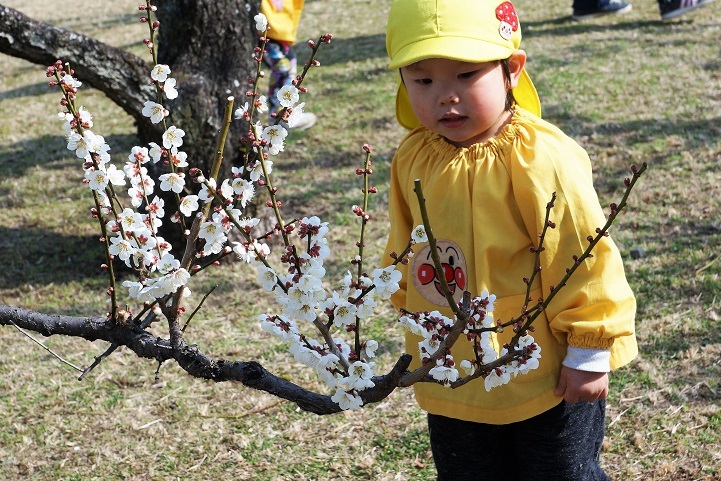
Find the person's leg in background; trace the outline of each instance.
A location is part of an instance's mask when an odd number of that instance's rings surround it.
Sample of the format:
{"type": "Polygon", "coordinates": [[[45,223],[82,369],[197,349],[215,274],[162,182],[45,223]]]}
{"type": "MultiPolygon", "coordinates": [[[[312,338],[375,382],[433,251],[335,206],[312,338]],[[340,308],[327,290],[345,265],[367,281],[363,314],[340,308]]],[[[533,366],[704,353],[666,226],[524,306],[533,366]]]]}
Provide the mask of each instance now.
{"type": "Polygon", "coordinates": [[[694,9],[711,3],[714,0],[658,0],[661,16],[663,20],[675,18],[694,9]]]}
{"type": "Polygon", "coordinates": [[[573,7],[573,14],[572,18],[576,20],[582,20],[592,18],[603,15],[614,14],[621,14],[626,13],[632,10],[632,4],[621,0],[574,0],[573,7]]]}

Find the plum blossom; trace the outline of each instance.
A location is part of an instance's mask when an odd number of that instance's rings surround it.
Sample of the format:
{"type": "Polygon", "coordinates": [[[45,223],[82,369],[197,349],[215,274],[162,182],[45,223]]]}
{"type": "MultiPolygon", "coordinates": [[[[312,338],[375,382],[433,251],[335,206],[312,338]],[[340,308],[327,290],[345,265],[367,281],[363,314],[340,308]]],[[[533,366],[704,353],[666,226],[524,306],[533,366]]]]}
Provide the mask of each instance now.
{"type": "Polygon", "coordinates": [[[225,233],[221,224],[216,222],[207,221],[202,223],[199,230],[199,238],[203,239],[207,242],[211,243],[219,237],[225,233]]]}
{"type": "Polygon", "coordinates": [[[121,260],[127,263],[128,259],[132,256],[136,249],[135,248],[130,241],[126,240],[119,236],[110,238],[110,244],[108,250],[111,255],[116,256],[121,260]]]}
{"type": "Polygon", "coordinates": [[[170,154],[170,161],[178,168],[183,168],[188,166],[187,157],[187,152],[179,151],[176,147],[172,147],[170,154]]]}
{"type": "MultiPolygon", "coordinates": [[[[250,181],[257,182],[263,175],[263,170],[261,162],[262,161],[256,160],[250,171],[250,181]]],[[[267,174],[269,175],[272,171],[273,162],[268,160],[264,161],[267,174]]]]}
{"type": "Polygon", "coordinates": [[[224,199],[228,200],[232,200],[234,194],[234,190],[231,184],[229,179],[225,179],[222,184],[218,192],[224,199]]]}
{"type": "Polygon", "coordinates": [[[60,80],[61,83],[66,86],[73,89],[77,89],[82,86],[82,82],[81,82],[77,80],[68,73],[64,73],[64,74],[60,80]]]}
{"type": "Polygon", "coordinates": [[[484,385],[487,392],[496,387],[504,385],[510,381],[510,374],[504,369],[500,368],[496,368],[491,371],[486,377],[484,381],[484,385]]]}
{"type": "Polygon", "coordinates": [[[115,165],[108,165],[106,169],[106,174],[111,184],[120,186],[125,184],[125,175],[124,171],[117,169],[115,165]]]}
{"type": "Polygon", "coordinates": [[[163,146],[167,149],[174,147],[178,147],[182,146],[183,142],[184,131],[174,126],[170,126],[162,135],[163,142],[163,146]]]}
{"type": "Polygon", "coordinates": [[[151,302],[156,299],[151,295],[149,290],[147,289],[145,285],[139,282],[131,281],[125,281],[121,284],[125,287],[128,288],[130,296],[142,302],[151,302]]]}
{"type": "Polygon", "coordinates": [[[304,116],[304,112],[305,102],[299,104],[292,108],[292,110],[286,119],[288,127],[292,129],[298,125],[304,116]]]}
{"type": "Polygon", "coordinates": [[[167,99],[171,100],[178,97],[178,92],[176,88],[176,78],[167,78],[163,85],[163,90],[167,99]]]}
{"type": "Polygon", "coordinates": [[[89,182],[89,186],[91,190],[103,190],[107,186],[109,182],[109,178],[103,170],[91,168],[91,169],[86,170],[85,177],[89,182]]]}
{"type": "Polygon", "coordinates": [[[254,18],[256,30],[261,31],[259,32],[264,32],[266,31],[268,27],[268,23],[267,19],[265,15],[261,13],[260,13],[256,15],[255,14],[254,18]]]}
{"type": "Polygon", "coordinates": [[[274,316],[272,317],[265,314],[258,316],[261,321],[261,328],[265,331],[273,334],[285,341],[293,341],[297,339],[299,335],[295,322],[293,320],[283,316],[274,316]]]}
{"type": "Polygon", "coordinates": [[[354,410],[360,408],[363,404],[362,399],[353,391],[347,391],[342,388],[338,388],[331,398],[331,400],[337,403],[342,410],[354,410]]]}
{"type": "Polygon", "coordinates": [[[356,314],[358,318],[363,319],[370,318],[373,314],[374,310],[377,306],[376,302],[368,293],[357,305],[357,309],[356,314]]]}
{"type": "Polygon", "coordinates": [[[272,146],[279,145],[283,145],[285,139],[287,135],[287,130],[279,125],[272,125],[263,129],[261,139],[268,141],[272,146]]]}
{"type": "Polygon", "coordinates": [[[151,147],[149,151],[148,152],[149,156],[153,159],[153,163],[156,163],[161,159],[163,150],[158,144],[154,142],[150,142],[149,145],[151,147]]]}
{"type": "Polygon", "coordinates": [[[192,213],[198,209],[199,205],[198,200],[198,196],[194,195],[189,195],[182,198],[180,202],[179,209],[182,214],[187,217],[193,214],[192,213]]]}
{"type": "Polygon", "coordinates": [[[458,379],[458,371],[453,367],[453,361],[451,356],[446,356],[436,360],[436,366],[429,371],[429,375],[447,387],[450,387],[450,384],[458,379]]]}
{"type": "Polygon", "coordinates": [[[249,104],[250,103],[246,102],[245,103],[242,107],[237,108],[234,113],[234,117],[237,121],[238,120],[245,117],[249,110],[249,104]]]}
{"type": "Polygon", "coordinates": [[[145,224],[143,220],[143,215],[129,208],[125,208],[119,215],[117,219],[118,224],[120,225],[125,232],[132,232],[140,230],[145,228],[145,224]]]}
{"type": "Polygon", "coordinates": [[[75,152],[76,156],[83,159],[88,155],[90,151],[89,147],[92,141],[92,136],[94,135],[90,130],[86,130],[83,136],[78,133],[72,133],[68,138],[67,149],[75,152]]]}
{"type": "Polygon", "coordinates": [[[131,152],[128,157],[128,161],[133,163],[137,162],[143,164],[150,160],[148,149],[146,147],[134,146],[131,150],[131,152]]]}
{"type": "Polygon", "coordinates": [[[424,225],[420,224],[413,229],[411,233],[411,238],[413,243],[421,243],[429,241],[427,235],[424,225]]]}
{"type": "Polygon", "coordinates": [[[440,345],[441,341],[436,338],[428,338],[418,343],[421,357],[422,361],[430,358],[432,354],[436,353],[440,345]]]}
{"type": "Polygon", "coordinates": [[[349,372],[349,376],[342,379],[342,384],[356,390],[362,390],[376,386],[372,380],[374,374],[373,369],[375,362],[366,363],[362,361],[355,361],[350,365],[349,372]]]}
{"type": "Polygon", "coordinates": [[[172,254],[169,253],[164,255],[156,265],[157,270],[162,274],[166,274],[175,270],[180,267],[180,261],[174,258],[172,254]]]}
{"type": "Polygon", "coordinates": [[[328,298],[325,303],[325,309],[333,311],[333,322],[337,327],[352,325],[355,321],[355,316],[357,309],[355,305],[350,302],[336,291],[334,291],[332,297],[328,298]]]}
{"type": "Polygon", "coordinates": [[[400,289],[399,284],[398,284],[402,277],[402,273],[396,269],[395,265],[390,265],[383,269],[375,269],[372,274],[376,294],[384,299],[389,299],[391,295],[400,289]]]}
{"type": "Polygon", "coordinates": [[[474,374],[476,369],[475,364],[476,363],[473,363],[469,360],[464,360],[460,362],[460,367],[465,371],[466,375],[470,376],[474,374]]]}
{"type": "Polygon", "coordinates": [[[204,202],[210,202],[215,198],[213,193],[216,189],[216,182],[214,178],[209,178],[201,187],[201,189],[198,194],[198,199],[204,202]]]}
{"type": "MultiPolygon", "coordinates": [[[[89,129],[93,127],[92,116],[89,111],[82,106],[81,105],[77,112],[79,117],[78,121],[85,129],[89,129]]],[[[72,120],[72,116],[67,120],[72,120]]]]}
{"type": "MultiPolygon", "coordinates": [[[[238,259],[243,261],[247,263],[251,263],[256,257],[255,252],[251,249],[245,244],[240,242],[233,242],[233,246],[232,251],[237,255],[238,259]]],[[[265,290],[270,290],[269,288],[265,290]]]]}
{"type": "Polygon", "coordinates": [[[363,345],[362,357],[367,358],[365,359],[370,359],[375,357],[375,352],[378,348],[378,342],[372,339],[366,341],[363,345]]]}
{"type": "Polygon", "coordinates": [[[242,207],[246,207],[247,203],[251,201],[255,194],[255,189],[254,185],[250,182],[242,178],[238,177],[233,180],[231,185],[236,196],[238,196],[242,207]]]}
{"type": "Polygon", "coordinates": [[[169,115],[169,111],[162,105],[158,103],[151,101],[146,101],[143,108],[141,112],[143,116],[150,118],[152,124],[156,124],[162,121],[165,117],[169,115]]]}
{"type": "Polygon", "coordinates": [[[256,279],[266,291],[271,291],[276,286],[277,282],[277,276],[273,269],[269,268],[262,264],[257,265],[257,274],[256,279]]]}
{"type": "Polygon", "coordinates": [[[402,327],[403,327],[410,332],[418,336],[423,336],[425,331],[422,326],[415,321],[415,320],[408,316],[401,316],[398,320],[402,327]]]}
{"type": "Polygon", "coordinates": [[[258,112],[258,113],[262,114],[268,112],[269,109],[266,96],[262,95],[256,100],[255,104],[258,112]]]}
{"type": "Polygon", "coordinates": [[[285,85],[278,91],[276,95],[279,102],[281,106],[286,108],[290,108],[298,102],[299,98],[299,91],[295,86],[291,85],[285,85]]]}
{"type": "Polygon", "coordinates": [[[161,82],[165,82],[167,78],[171,71],[168,65],[160,64],[156,64],[151,71],[151,78],[156,81],[161,82]]]}
{"type": "Polygon", "coordinates": [[[176,173],[168,173],[160,176],[159,177],[160,182],[161,180],[160,189],[164,191],[171,191],[175,193],[179,193],[182,192],[185,182],[182,174],[176,173]]]}
{"type": "Polygon", "coordinates": [[[165,213],[164,208],[165,202],[161,197],[155,196],[151,202],[145,208],[147,212],[156,218],[160,218],[164,217],[165,213]]]}

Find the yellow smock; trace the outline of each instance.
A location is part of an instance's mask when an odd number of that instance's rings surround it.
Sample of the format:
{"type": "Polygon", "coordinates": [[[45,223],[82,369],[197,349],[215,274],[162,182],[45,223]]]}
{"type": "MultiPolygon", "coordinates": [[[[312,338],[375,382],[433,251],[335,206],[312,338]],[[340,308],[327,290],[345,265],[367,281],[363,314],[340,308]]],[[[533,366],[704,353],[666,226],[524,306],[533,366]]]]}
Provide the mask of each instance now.
{"type": "Polygon", "coordinates": [[[276,41],[292,44],[296,43],[297,31],[302,11],[304,4],[304,0],[282,0],[282,8],[279,12],[270,0],[262,0],[261,5],[261,11],[266,17],[271,28],[267,36],[276,41]]]}
{"type": "MultiPolygon", "coordinates": [[[[531,275],[535,256],[528,249],[536,245],[543,228],[547,204],[555,191],[558,195],[550,218],[557,228],[548,230],[540,259],[542,270],[532,286],[532,299],[545,298],[573,264],[572,255],[580,255],[588,245],[587,237],[606,221],[592,182],[592,168],[587,154],[579,145],[553,125],[518,107],[511,120],[494,139],[466,148],[457,148],[423,126],[411,131],[402,142],[393,160],[389,193],[390,230],[385,259],[393,252],[401,253],[410,238],[411,229],[423,222],[414,189],[414,179],[421,181],[432,231],[440,241],[439,250],[457,298],[463,289],[475,296],[485,289],[497,296],[493,318],[504,322],[519,315],[527,291],[522,279],[531,275]]],[[[416,383],[413,388],[420,407],[431,413],[464,420],[503,425],[527,419],[556,406],[562,399],[553,394],[568,345],[594,349],[610,349],[611,370],[630,362],[638,354],[634,330],[635,299],[627,282],[620,254],[610,238],[603,239],[552,301],[544,314],[534,322],[535,332],[531,333],[542,349],[539,367],[487,393],[482,377],[454,390],[434,383],[416,383]]],[[[415,312],[437,310],[452,318],[451,311],[438,296],[429,275],[426,244],[418,244],[408,265],[398,265],[403,275],[400,289],[391,299],[395,307],[415,312]]],[[[469,343],[463,335],[451,350],[457,367],[463,359],[475,359],[469,343]]],[[[411,368],[419,367],[418,343],[422,338],[407,332],[406,349],[414,358],[411,368]]],[[[497,335],[497,348],[512,338],[511,328],[497,335]]]]}

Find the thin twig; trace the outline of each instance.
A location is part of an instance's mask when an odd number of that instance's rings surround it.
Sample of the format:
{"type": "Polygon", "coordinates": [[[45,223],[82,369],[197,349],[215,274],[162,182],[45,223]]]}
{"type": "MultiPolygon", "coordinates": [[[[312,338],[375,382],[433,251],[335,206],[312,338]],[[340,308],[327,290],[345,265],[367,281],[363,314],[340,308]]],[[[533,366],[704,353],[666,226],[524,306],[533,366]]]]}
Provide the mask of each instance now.
{"type": "Polygon", "coordinates": [[[205,301],[209,296],[218,286],[216,283],[206,294],[205,294],[201,300],[198,305],[190,315],[183,326],[181,330],[184,334],[186,328],[196,313],[200,310],[202,306],[205,301]]]}
{"type": "Polygon", "coordinates": [[[66,360],[53,351],[31,335],[22,329],[11,319],[8,321],[20,332],[29,338],[40,346],[52,355],[65,364],[80,372],[83,372],[83,369],[76,366],[70,362],[66,360]]]}

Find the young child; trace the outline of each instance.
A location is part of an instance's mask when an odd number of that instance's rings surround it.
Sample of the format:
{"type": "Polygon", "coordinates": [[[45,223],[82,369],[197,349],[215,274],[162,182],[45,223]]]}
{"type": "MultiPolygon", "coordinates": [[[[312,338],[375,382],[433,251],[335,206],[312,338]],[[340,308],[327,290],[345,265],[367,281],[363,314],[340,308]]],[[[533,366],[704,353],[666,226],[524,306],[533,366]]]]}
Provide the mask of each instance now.
{"type": "MultiPolygon", "coordinates": [[[[271,69],[269,81],[268,98],[270,112],[274,113],[281,109],[276,94],[283,86],[291,85],[297,74],[297,59],[293,46],[296,41],[298,27],[305,0],[261,0],[261,12],[267,17],[270,28],[267,37],[266,52],[263,57],[264,63],[271,69]]],[[[305,111],[293,127],[298,130],[304,130],[313,126],[317,119],[316,115],[305,111]]]]}
{"type": "MultiPolygon", "coordinates": [[[[438,251],[457,301],[465,290],[476,296],[485,289],[496,295],[494,318],[505,322],[520,314],[527,286],[521,280],[531,275],[535,256],[528,249],[536,244],[553,191],[558,196],[550,216],[557,228],[549,229],[540,259],[542,270],[531,287],[533,302],[546,296],[588,244],[587,238],[606,222],[592,183],[592,169],[586,152],[560,130],[540,118],[540,101],[525,68],[526,54],[520,48],[521,30],[513,4],[502,0],[394,0],[390,10],[386,38],[391,68],[400,70],[395,117],[410,132],[401,143],[392,164],[389,204],[391,226],[386,254],[402,251],[421,216],[412,183],[420,179],[438,251]]],[[[429,382],[413,386],[419,406],[427,412],[432,452],[440,480],[608,480],[600,466],[599,455],[604,433],[605,400],[608,390],[608,372],[631,361],[638,354],[634,331],[635,299],[626,280],[620,254],[611,240],[605,237],[534,324],[533,336],[541,348],[540,366],[487,393],[480,378],[454,390],[429,382]]],[[[428,266],[432,264],[427,244],[419,244],[402,273],[401,289],[391,298],[396,307],[416,312],[437,310],[452,315],[428,266]]],[[[462,337],[451,350],[456,362],[475,358],[468,342],[462,337]]],[[[413,368],[418,367],[418,336],[407,334],[407,352],[415,354],[413,368]]],[[[497,334],[497,347],[509,341],[513,332],[497,334]]]]}

